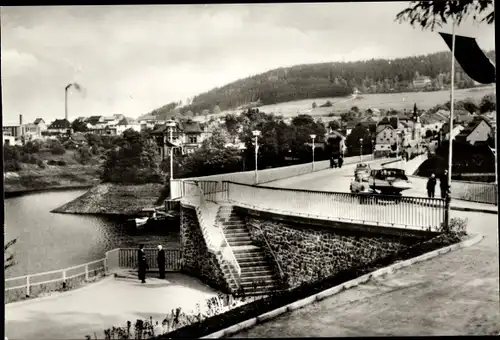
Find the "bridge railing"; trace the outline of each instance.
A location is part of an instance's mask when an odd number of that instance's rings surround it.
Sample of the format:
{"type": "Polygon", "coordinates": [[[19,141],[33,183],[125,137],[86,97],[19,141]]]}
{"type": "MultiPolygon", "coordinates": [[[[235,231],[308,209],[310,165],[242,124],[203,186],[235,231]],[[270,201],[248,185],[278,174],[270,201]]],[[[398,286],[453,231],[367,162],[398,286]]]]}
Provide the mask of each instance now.
{"type": "Polygon", "coordinates": [[[254,186],[230,182],[227,185],[228,191],[227,195],[228,201],[238,205],[255,209],[292,215],[330,219],[349,222],[372,224],[383,226],[391,226],[424,230],[428,229],[435,230],[444,222],[445,212],[445,201],[437,198],[386,196],[387,195],[370,196],[359,194],[328,192],[300,190],[270,187],[254,186]]]}
{"type": "MultiPolygon", "coordinates": [[[[119,250],[118,267],[121,268],[138,269],[138,248],[120,248],[119,250]]],[[[172,272],[177,272],[181,270],[181,253],[180,249],[164,249],[165,253],[165,270],[172,272]]],[[[144,250],[146,255],[147,263],[149,270],[158,270],[157,256],[158,250],[155,248],[145,248],[144,250]]]]}
{"type": "MultiPolygon", "coordinates": [[[[183,197],[183,189],[182,182],[185,181],[223,182],[224,181],[241,183],[246,184],[255,184],[255,173],[252,169],[251,171],[221,174],[208,176],[172,180],[170,184],[171,196],[172,199],[183,197]]],[[[264,183],[286,178],[298,176],[313,172],[312,163],[305,163],[296,165],[265,169],[259,169],[259,183],[264,183]]],[[[347,157],[344,160],[344,165],[356,163],[362,161],[369,161],[374,159],[373,154],[368,155],[347,157]]],[[[314,165],[314,171],[319,171],[329,168],[330,164],[329,160],[317,161],[314,165]]]]}
{"type": "Polygon", "coordinates": [[[493,183],[486,183],[478,182],[462,181],[452,180],[450,189],[452,198],[474,202],[483,203],[493,204],[498,205],[498,186],[493,183]]]}

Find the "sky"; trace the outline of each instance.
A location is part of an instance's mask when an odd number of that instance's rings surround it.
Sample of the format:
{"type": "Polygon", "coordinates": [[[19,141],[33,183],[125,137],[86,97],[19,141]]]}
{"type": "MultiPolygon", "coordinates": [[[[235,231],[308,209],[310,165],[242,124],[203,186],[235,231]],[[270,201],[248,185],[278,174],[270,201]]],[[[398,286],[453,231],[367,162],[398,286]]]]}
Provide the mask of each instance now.
{"type": "MultiPolygon", "coordinates": [[[[407,22],[399,23],[394,20],[397,13],[408,6],[408,2],[357,3],[174,5],[1,7],[1,53],[3,125],[19,123],[19,114],[23,114],[23,123],[32,122],[39,116],[48,121],[64,117],[64,87],[74,81],[82,86],[83,92],[71,88],[68,95],[69,121],[80,116],[122,114],[131,117],[137,117],[172,101],[180,101],[233,81],[280,67],[308,63],[364,60],[374,58],[396,58],[448,50],[438,33],[414,28],[407,22]]],[[[478,24],[469,20],[456,29],[457,34],[476,37],[480,47],[487,50],[494,49],[494,25],[478,24]]],[[[440,31],[451,32],[451,26],[444,26],[440,31]]]]}

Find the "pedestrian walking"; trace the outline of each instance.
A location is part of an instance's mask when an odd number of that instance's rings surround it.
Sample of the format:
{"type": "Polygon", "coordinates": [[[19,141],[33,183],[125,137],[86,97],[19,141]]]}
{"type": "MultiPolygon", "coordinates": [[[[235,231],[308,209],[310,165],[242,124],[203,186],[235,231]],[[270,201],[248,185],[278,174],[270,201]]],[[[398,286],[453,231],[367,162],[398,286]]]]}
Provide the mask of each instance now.
{"type": "Polygon", "coordinates": [[[428,197],[430,198],[434,198],[435,196],[435,187],[437,183],[437,180],[434,173],[432,173],[427,183],[427,189],[428,197]]]}
{"type": "Polygon", "coordinates": [[[141,279],[141,283],[146,283],[147,260],[146,255],[144,249],[144,245],[140,245],[140,247],[138,253],[138,268],[139,266],[138,275],[140,281],[141,279]]]}
{"type": "Polygon", "coordinates": [[[159,271],[159,275],[160,279],[165,279],[165,252],[162,248],[162,245],[158,245],[158,249],[157,260],[159,271]]]}
{"type": "Polygon", "coordinates": [[[445,170],[442,177],[440,178],[440,182],[441,198],[446,198],[448,194],[449,186],[448,176],[448,172],[449,171],[445,170]]]}
{"type": "Polygon", "coordinates": [[[341,168],[343,163],[343,158],[341,154],[338,159],[339,168],[341,168]]]}

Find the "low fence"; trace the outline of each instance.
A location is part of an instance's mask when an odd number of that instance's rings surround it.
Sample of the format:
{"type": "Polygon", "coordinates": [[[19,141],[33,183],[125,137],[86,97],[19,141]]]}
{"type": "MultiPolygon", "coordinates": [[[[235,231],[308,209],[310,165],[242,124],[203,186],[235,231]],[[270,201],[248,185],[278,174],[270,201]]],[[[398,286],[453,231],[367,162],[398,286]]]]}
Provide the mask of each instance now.
{"type": "Polygon", "coordinates": [[[67,289],[71,287],[77,286],[84,282],[92,280],[101,275],[105,274],[107,265],[106,260],[108,259],[105,258],[90,262],[80,265],[68,268],[40,273],[5,279],[5,301],[6,303],[18,300],[28,296],[37,296],[42,293],[67,289]]]}
{"type": "MultiPolygon", "coordinates": [[[[179,198],[184,196],[182,189],[182,181],[190,180],[191,181],[201,181],[208,182],[213,181],[220,182],[225,181],[246,184],[255,184],[255,171],[251,171],[222,174],[209,176],[172,180],[170,183],[171,199],[179,198]]],[[[298,176],[313,172],[312,163],[302,164],[282,167],[258,170],[259,183],[264,183],[286,178],[298,176]]],[[[374,159],[373,155],[356,156],[348,157],[344,158],[344,165],[356,163],[362,161],[369,161],[374,159]]],[[[330,163],[329,159],[324,161],[319,161],[314,163],[314,171],[324,170],[330,167],[330,163]]]]}
{"type": "Polygon", "coordinates": [[[470,182],[468,181],[456,181],[454,179],[451,183],[451,195],[452,199],[457,199],[480,203],[494,204],[498,206],[498,185],[493,183],[470,182]]]}
{"type": "MultiPolygon", "coordinates": [[[[101,259],[83,264],[59,270],[50,271],[5,279],[5,285],[4,294],[6,303],[16,301],[28,296],[37,296],[43,293],[68,289],[96,279],[96,278],[113,272],[121,268],[128,268],[132,269],[137,268],[138,262],[138,248],[118,248],[106,252],[106,256],[101,259]]],[[[181,271],[181,253],[180,249],[165,249],[166,263],[166,271],[181,271]]],[[[150,269],[158,269],[156,254],[158,249],[150,248],[145,250],[148,263],[150,269]]]]}
{"type": "Polygon", "coordinates": [[[348,222],[365,223],[410,228],[435,230],[444,222],[446,206],[444,200],[437,198],[386,196],[379,195],[375,196],[359,194],[311,191],[255,186],[229,182],[227,186],[228,191],[227,196],[229,201],[245,207],[255,208],[260,210],[327,219],[333,219],[348,222]]]}
{"type": "MultiPolygon", "coordinates": [[[[119,268],[129,268],[133,269],[138,268],[138,248],[120,248],[119,252],[119,256],[118,263],[119,268]]],[[[165,271],[176,272],[181,270],[181,253],[180,249],[164,249],[165,253],[165,271]]],[[[157,256],[158,250],[154,248],[145,248],[144,250],[146,255],[147,263],[149,270],[158,270],[157,256]]]]}

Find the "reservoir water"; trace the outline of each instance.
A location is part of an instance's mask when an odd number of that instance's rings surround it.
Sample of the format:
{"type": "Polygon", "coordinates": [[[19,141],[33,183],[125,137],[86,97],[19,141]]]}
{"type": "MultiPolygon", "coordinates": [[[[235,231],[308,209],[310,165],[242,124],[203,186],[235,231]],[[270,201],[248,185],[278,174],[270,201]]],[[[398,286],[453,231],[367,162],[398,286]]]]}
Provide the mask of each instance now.
{"type": "Polygon", "coordinates": [[[137,231],[129,227],[123,219],[86,215],[57,214],[50,211],[82,195],[87,190],[71,190],[65,191],[36,193],[4,200],[4,228],[5,242],[17,237],[17,243],[11,248],[15,258],[15,265],[6,271],[6,277],[13,277],[66,268],[103,258],[106,251],[119,247],[137,247],[142,243],[151,247],[161,244],[165,247],[179,247],[179,240],[178,225],[165,225],[165,230],[137,231]]]}

